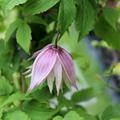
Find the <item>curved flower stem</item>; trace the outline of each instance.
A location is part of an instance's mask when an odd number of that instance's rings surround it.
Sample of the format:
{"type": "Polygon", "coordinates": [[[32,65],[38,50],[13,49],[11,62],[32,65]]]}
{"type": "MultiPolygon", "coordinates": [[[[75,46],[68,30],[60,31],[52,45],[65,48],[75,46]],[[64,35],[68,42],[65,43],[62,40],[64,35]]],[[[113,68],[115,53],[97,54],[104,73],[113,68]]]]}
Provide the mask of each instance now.
{"type": "Polygon", "coordinates": [[[56,34],[55,39],[55,46],[57,49],[57,44],[60,37],[60,35],[59,30],[56,34]]]}

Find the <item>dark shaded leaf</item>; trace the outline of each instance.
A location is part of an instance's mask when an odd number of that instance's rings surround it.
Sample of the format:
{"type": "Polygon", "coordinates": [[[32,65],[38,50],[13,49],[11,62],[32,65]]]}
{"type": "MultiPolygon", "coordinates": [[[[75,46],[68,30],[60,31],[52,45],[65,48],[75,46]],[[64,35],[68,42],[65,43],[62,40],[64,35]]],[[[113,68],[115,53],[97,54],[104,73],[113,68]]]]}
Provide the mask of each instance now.
{"type": "Polygon", "coordinates": [[[91,31],[93,29],[95,21],[96,15],[96,11],[95,11],[93,6],[92,5],[89,0],[77,0],[77,10],[76,23],[76,27],[79,32],[79,40],[80,40],[88,34],[90,30],[91,31]]]}
{"type": "Polygon", "coordinates": [[[59,8],[58,21],[58,25],[60,29],[62,35],[66,30],[67,30],[69,26],[73,21],[75,17],[76,9],[75,4],[75,0],[61,0],[59,8]]]}
{"type": "Polygon", "coordinates": [[[102,38],[104,40],[110,45],[114,48],[120,50],[120,33],[119,35],[120,31],[116,31],[112,28],[114,27],[110,27],[112,26],[108,24],[102,16],[96,24],[95,28],[95,32],[97,36],[102,38]]]}

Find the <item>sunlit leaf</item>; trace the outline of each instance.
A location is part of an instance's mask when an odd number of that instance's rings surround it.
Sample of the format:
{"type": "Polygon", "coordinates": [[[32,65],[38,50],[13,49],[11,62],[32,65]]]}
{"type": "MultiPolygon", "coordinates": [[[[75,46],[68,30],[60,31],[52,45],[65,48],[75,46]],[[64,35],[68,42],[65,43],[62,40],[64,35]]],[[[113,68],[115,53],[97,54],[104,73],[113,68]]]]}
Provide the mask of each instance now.
{"type": "Polygon", "coordinates": [[[30,15],[32,15],[44,12],[51,8],[52,7],[60,1],[58,0],[29,0],[25,6],[23,10],[25,14],[30,15]]]}
{"type": "Polygon", "coordinates": [[[28,24],[27,24],[23,22],[22,24],[21,22],[21,24],[18,28],[16,35],[17,42],[25,51],[26,52],[28,53],[30,48],[31,38],[32,40],[31,35],[31,30],[28,24]]]}
{"type": "Polygon", "coordinates": [[[3,6],[3,10],[10,10],[16,6],[20,4],[22,4],[28,1],[26,0],[4,0],[3,4],[2,2],[3,6]]]}
{"type": "Polygon", "coordinates": [[[6,95],[10,94],[13,90],[13,88],[5,78],[6,77],[0,76],[0,95],[6,95]]]}
{"type": "Polygon", "coordinates": [[[62,120],[64,119],[60,116],[57,116],[52,119],[54,120],[62,120]]]}
{"type": "Polygon", "coordinates": [[[14,102],[17,101],[23,100],[27,99],[24,94],[20,93],[21,92],[16,92],[18,93],[15,93],[11,95],[6,99],[2,105],[0,105],[0,107],[2,107],[9,104],[14,102]]]}
{"type": "Polygon", "coordinates": [[[19,110],[13,110],[15,111],[11,111],[7,113],[4,117],[4,120],[22,120],[20,119],[25,120],[30,120],[30,119],[27,114],[19,110]]]}
{"type": "Polygon", "coordinates": [[[74,111],[69,111],[71,112],[68,112],[65,116],[63,120],[86,120],[84,118],[79,116],[79,114],[74,111]]]}
{"type": "Polygon", "coordinates": [[[10,25],[7,30],[5,36],[5,42],[9,42],[8,41],[11,37],[12,35],[16,30],[20,24],[21,22],[22,21],[18,19],[11,24],[10,25]]]}

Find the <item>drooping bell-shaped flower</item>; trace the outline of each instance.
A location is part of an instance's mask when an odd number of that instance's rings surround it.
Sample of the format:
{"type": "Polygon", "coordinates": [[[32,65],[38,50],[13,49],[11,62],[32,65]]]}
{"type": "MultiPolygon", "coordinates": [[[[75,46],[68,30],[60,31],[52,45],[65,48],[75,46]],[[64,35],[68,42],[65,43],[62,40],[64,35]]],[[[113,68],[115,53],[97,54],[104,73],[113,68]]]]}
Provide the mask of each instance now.
{"type": "Polygon", "coordinates": [[[29,89],[30,93],[33,89],[34,88],[43,83],[47,80],[48,86],[51,93],[53,89],[54,80],[55,82],[55,83],[57,91],[57,95],[58,95],[60,90],[62,87],[63,81],[66,85],[70,85],[75,87],[76,89],[76,80],[74,68],[73,62],[71,57],[69,53],[64,49],[58,46],[57,47],[54,45],[50,44],[46,46],[46,47],[39,51],[35,53],[36,58],[33,64],[32,69],[32,76],[30,85],[29,89]]]}

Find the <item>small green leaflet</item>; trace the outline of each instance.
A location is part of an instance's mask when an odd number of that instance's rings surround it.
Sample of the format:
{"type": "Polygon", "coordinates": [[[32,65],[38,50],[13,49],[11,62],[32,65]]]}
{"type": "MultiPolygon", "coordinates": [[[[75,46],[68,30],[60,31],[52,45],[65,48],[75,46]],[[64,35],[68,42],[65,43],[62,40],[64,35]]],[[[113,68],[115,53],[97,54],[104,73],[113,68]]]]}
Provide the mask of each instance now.
{"type": "Polygon", "coordinates": [[[31,34],[31,30],[28,24],[24,22],[22,22],[20,26],[18,28],[16,35],[17,42],[23,49],[23,51],[24,49],[26,53],[27,52],[28,54],[29,51],[31,39],[32,39],[31,34]]]}
{"type": "MultiPolygon", "coordinates": [[[[97,120],[94,117],[91,117],[90,115],[84,114],[84,116],[82,114],[83,114],[82,112],[78,112],[76,108],[74,111],[72,110],[72,111],[69,111],[65,115],[64,118],[62,116],[55,116],[53,119],[53,120],[97,120]],[[81,116],[82,115],[82,116],[81,116]]],[[[80,106],[78,107],[79,108],[80,106]]]]}
{"type": "Polygon", "coordinates": [[[110,8],[104,8],[103,13],[105,19],[116,31],[117,29],[117,24],[119,16],[119,12],[117,10],[110,8]]]}
{"type": "Polygon", "coordinates": [[[80,102],[89,100],[96,96],[95,91],[91,88],[87,88],[82,90],[81,90],[74,93],[72,97],[72,100],[75,102],[80,102]]]}
{"type": "Polygon", "coordinates": [[[76,23],[76,27],[79,32],[79,39],[77,40],[80,40],[88,34],[90,30],[92,30],[94,26],[96,13],[93,6],[92,5],[89,0],[77,0],[77,10],[76,23]]]}
{"type": "Polygon", "coordinates": [[[2,7],[4,11],[9,10],[10,10],[16,6],[20,4],[22,4],[28,1],[26,0],[4,0],[3,4],[2,2],[2,7]]]}
{"type": "Polygon", "coordinates": [[[30,119],[26,113],[20,110],[13,110],[15,111],[10,111],[6,113],[8,114],[5,114],[4,119],[5,120],[30,120],[30,119]]]}
{"type": "Polygon", "coordinates": [[[25,100],[28,98],[23,94],[19,92],[17,92],[13,94],[6,99],[2,105],[0,105],[0,108],[5,106],[6,105],[7,105],[16,101],[25,100]]]}
{"type": "Polygon", "coordinates": [[[68,112],[65,116],[63,120],[86,120],[82,117],[80,117],[78,113],[74,111],[69,111],[71,112],[68,112]]]}
{"type": "Polygon", "coordinates": [[[9,39],[10,39],[12,35],[16,30],[20,24],[21,22],[20,18],[19,20],[18,18],[17,20],[12,23],[11,23],[6,32],[5,37],[5,42],[7,43],[9,39]]]}
{"type": "Polygon", "coordinates": [[[71,26],[71,24],[73,21],[75,17],[76,12],[75,1],[76,0],[61,0],[59,8],[58,21],[58,25],[60,29],[62,35],[68,28],[70,24],[71,26]]]}
{"type": "Polygon", "coordinates": [[[0,77],[0,95],[9,95],[13,90],[13,86],[12,88],[11,83],[10,85],[8,79],[7,81],[5,77],[1,76],[0,77]]]}
{"type": "Polygon", "coordinates": [[[60,116],[57,116],[52,119],[54,120],[62,120],[64,119],[60,116]]]}
{"type": "Polygon", "coordinates": [[[25,15],[32,15],[41,13],[46,11],[52,7],[60,1],[58,0],[29,0],[25,6],[23,10],[25,15]]]}

